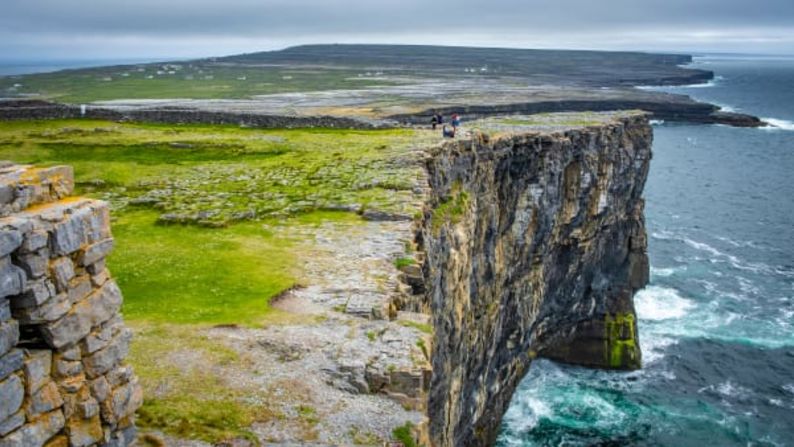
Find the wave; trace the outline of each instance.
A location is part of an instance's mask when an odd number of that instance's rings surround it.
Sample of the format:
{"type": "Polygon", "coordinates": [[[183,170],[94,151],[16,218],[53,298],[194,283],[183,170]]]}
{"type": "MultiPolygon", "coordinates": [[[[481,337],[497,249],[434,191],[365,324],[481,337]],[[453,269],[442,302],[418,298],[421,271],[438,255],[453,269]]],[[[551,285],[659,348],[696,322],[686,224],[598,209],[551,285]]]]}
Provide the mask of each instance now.
{"type": "MultiPolygon", "coordinates": [[[[656,231],[651,233],[651,238],[661,240],[679,241],[696,250],[707,253],[712,256],[708,261],[712,263],[726,262],[736,269],[756,273],[761,273],[769,275],[779,275],[787,277],[794,277],[794,272],[779,266],[772,266],[759,262],[752,262],[743,260],[736,256],[728,253],[723,252],[712,246],[706,243],[694,240],[687,237],[679,235],[667,230],[656,231]]],[[[682,257],[679,261],[686,261],[682,257]]],[[[703,260],[697,258],[694,260],[703,260]]]]}
{"type": "Polygon", "coordinates": [[[760,118],[769,125],[759,128],[765,130],[779,130],[794,131],[794,122],[788,120],[784,120],[772,118],[760,118]]]}
{"type": "Polygon", "coordinates": [[[638,317],[642,320],[663,320],[680,318],[686,315],[695,305],[693,302],[683,297],[674,289],[657,286],[649,286],[641,290],[635,295],[635,305],[638,317]]]}
{"type": "Polygon", "coordinates": [[[671,267],[659,268],[651,266],[650,269],[651,276],[656,277],[669,277],[673,275],[679,271],[686,270],[687,266],[675,267],[671,267]]]}
{"type": "Polygon", "coordinates": [[[719,83],[725,79],[721,76],[715,76],[714,78],[705,82],[692,84],[674,85],[652,85],[636,86],[635,88],[642,90],[658,90],[679,89],[702,88],[707,88],[716,86],[719,83]]]}
{"type": "Polygon", "coordinates": [[[724,79],[722,76],[716,76],[715,78],[704,83],[693,84],[678,86],[674,88],[706,88],[715,86],[724,79]]]}
{"type": "Polygon", "coordinates": [[[665,357],[665,352],[668,347],[677,343],[677,340],[674,338],[650,332],[644,331],[641,325],[640,330],[640,346],[642,354],[642,360],[644,365],[646,366],[659,360],[665,357]]]}
{"type": "Polygon", "coordinates": [[[735,108],[731,106],[720,104],[718,103],[714,105],[716,105],[719,107],[721,112],[737,113],[735,112],[739,111],[735,108]]]}
{"type": "Polygon", "coordinates": [[[730,380],[714,385],[713,384],[703,387],[698,390],[698,393],[707,393],[716,394],[727,398],[744,399],[748,397],[752,394],[752,391],[747,388],[735,384],[730,380]]]}
{"type": "Polygon", "coordinates": [[[536,427],[541,418],[549,418],[553,416],[553,411],[544,401],[528,393],[522,392],[518,392],[514,396],[511,402],[510,407],[504,416],[505,422],[509,425],[512,430],[525,433],[530,431],[536,427]]]}

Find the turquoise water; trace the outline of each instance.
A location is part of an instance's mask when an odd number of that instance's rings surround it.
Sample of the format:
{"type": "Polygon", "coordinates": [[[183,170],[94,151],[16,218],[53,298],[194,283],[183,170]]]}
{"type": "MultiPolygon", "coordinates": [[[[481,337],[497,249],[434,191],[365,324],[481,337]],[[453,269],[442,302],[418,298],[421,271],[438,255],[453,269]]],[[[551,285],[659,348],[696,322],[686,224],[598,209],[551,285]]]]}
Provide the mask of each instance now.
{"type": "Polygon", "coordinates": [[[765,118],[778,126],[755,130],[709,126],[655,124],[654,159],[645,193],[651,276],[650,285],[636,296],[641,346],[644,354],[644,370],[626,373],[611,373],[555,364],[545,360],[535,362],[514,397],[503,423],[499,446],[592,445],[740,446],[755,445],[794,445],[794,58],[705,57],[697,59],[695,65],[715,71],[717,79],[706,86],[665,88],[765,118]]]}

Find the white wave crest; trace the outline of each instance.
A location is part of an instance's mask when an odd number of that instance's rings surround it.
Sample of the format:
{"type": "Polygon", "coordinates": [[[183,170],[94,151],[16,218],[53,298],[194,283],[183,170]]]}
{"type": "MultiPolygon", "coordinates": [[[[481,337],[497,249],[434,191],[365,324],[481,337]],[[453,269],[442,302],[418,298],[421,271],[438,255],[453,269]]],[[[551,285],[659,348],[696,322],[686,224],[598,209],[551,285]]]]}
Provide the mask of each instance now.
{"type": "Polygon", "coordinates": [[[645,333],[641,331],[640,343],[641,347],[643,364],[646,366],[663,358],[668,347],[677,343],[677,342],[674,338],[652,333],[645,333]]]}
{"type": "Polygon", "coordinates": [[[651,266],[650,270],[651,276],[658,277],[667,277],[671,276],[677,272],[681,270],[686,270],[686,266],[674,267],[658,268],[651,266]]]}
{"type": "Polygon", "coordinates": [[[635,306],[639,318],[646,320],[664,320],[684,317],[689,310],[696,306],[693,302],[685,298],[681,297],[675,289],[668,288],[657,286],[649,286],[644,289],[639,291],[635,296],[635,306]]]}
{"type": "Polygon", "coordinates": [[[692,84],[674,85],[651,85],[635,86],[635,88],[642,90],[674,90],[679,89],[702,88],[706,88],[715,86],[724,79],[722,76],[717,76],[713,79],[709,80],[705,82],[692,84]]]}
{"type": "Polygon", "coordinates": [[[772,118],[760,118],[769,125],[759,128],[765,130],[779,130],[794,131],[794,122],[788,120],[784,120],[772,118]]]}
{"type": "Polygon", "coordinates": [[[714,77],[716,78],[703,83],[684,85],[680,86],[680,88],[704,88],[713,87],[717,85],[718,81],[722,80],[721,76],[714,77]]]}
{"type": "Polygon", "coordinates": [[[504,418],[511,428],[521,433],[529,432],[536,426],[541,418],[548,418],[553,415],[553,411],[544,401],[524,392],[519,392],[514,397],[509,409],[505,414],[504,418]]]}
{"type": "MultiPolygon", "coordinates": [[[[708,261],[712,263],[723,262],[727,262],[734,268],[740,270],[777,275],[782,275],[788,277],[794,276],[794,271],[789,271],[783,268],[772,266],[762,263],[745,261],[734,255],[721,251],[714,247],[706,243],[694,240],[684,236],[665,230],[651,233],[652,239],[679,241],[694,249],[710,254],[711,256],[708,261]]],[[[687,262],[687,259],[682,257],[675,257],[676,262],[687,262]]],[[[695,260],[702,260],[699,257],[695,260]]]]}
{"type": "Polygon", "coordinates": [[[736,398],[746,398],[752,394],[752,391],[744,387],[738,385],[729,380],[715,385],[713,384],[709,385],[698,390],[699,393],[710,392],[708,393],[718,394],[725,397],[736,398]]]}

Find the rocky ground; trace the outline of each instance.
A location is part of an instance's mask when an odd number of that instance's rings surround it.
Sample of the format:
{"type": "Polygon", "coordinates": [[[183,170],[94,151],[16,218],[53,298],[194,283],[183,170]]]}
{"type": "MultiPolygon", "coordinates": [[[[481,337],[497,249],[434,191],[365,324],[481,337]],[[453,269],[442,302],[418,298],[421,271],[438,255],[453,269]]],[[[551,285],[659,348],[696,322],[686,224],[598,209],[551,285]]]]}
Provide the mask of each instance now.
{"type": "MultiPolygon", "coordinates": [[[[429,369],[430,334],[426,316],[400,312],[393,322],[372,311],[388,306],[399,285],[395,260],[405,255],[405,247],[412,239],[411,222],[367,222],[342,224],[329,222],[316,227],[274,229],[305,240],[303,259],[304,285],[281,296],[272,306],[293,317],[263,328],[224,326],[204,329],[207,338],[236,352],[244,361],[236,364],[208,365],[201,355],[179,355],[165,360],[186,368],[211,368],[229,386],[248,391],[253,404],[274,415],[255,422],[250,430],[262,444],[379,445],[391,438],[393,430],[408,423],[423,424],[423,376],[429,369]]],[[[168,445],[210,445],[206,443],[166,437],[168,445]]],[[[147,436],[163,436],[154,431],[147,436]]]]}
{"type": "MultiPolygon", "coordinates": [[[[473,78],[428,78],[400,75],[381,78],[395,85],[390,85],[344,90],[332,90],[258,95],[244,99],[160,99],[112,100],[95,102],[90,106],[123,111],[180,108],[219,112],[258,114],[266,110],[268,114],[306,116],[327,115],[352,117],[370,122],[393,119],[401,120],[434,109],[456,109],[460,112],[473,105],[494,107],[517,104],[536,104],[570,102],[582,102],[611,104],[613,109],[620,109],[620,104],[647,103],[659,108],[680,109],[708,105],[697,103],[686,96],[642,90],[625,86],[595,88],[591,86],[559,85],[551,83],[530,83],[525,79],[509,77],[473,78]]],[[[567,107],[562,106],[543,111],[565,111],[567,107]]]]}

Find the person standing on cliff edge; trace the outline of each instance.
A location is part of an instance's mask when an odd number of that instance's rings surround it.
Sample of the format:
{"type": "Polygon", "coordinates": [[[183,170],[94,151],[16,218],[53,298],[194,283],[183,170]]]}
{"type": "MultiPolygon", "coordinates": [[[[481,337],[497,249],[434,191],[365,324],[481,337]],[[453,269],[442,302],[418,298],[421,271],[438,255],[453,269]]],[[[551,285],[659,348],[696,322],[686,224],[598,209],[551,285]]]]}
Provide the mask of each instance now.
{"type": "Polygon", "coordinates": [[[459,115],[455,113],[456,114],[453,114],[451,119],[452,119],[451,123],[453,128],[453,130],[457,130],[461,123],[459,115]]]}
{"type": "Polygon", "coordinates": [[[438,115],[434,113],[432,118],[431,119],[431,125],[433,130],[436,130],[438,122],[438,115]]]}

